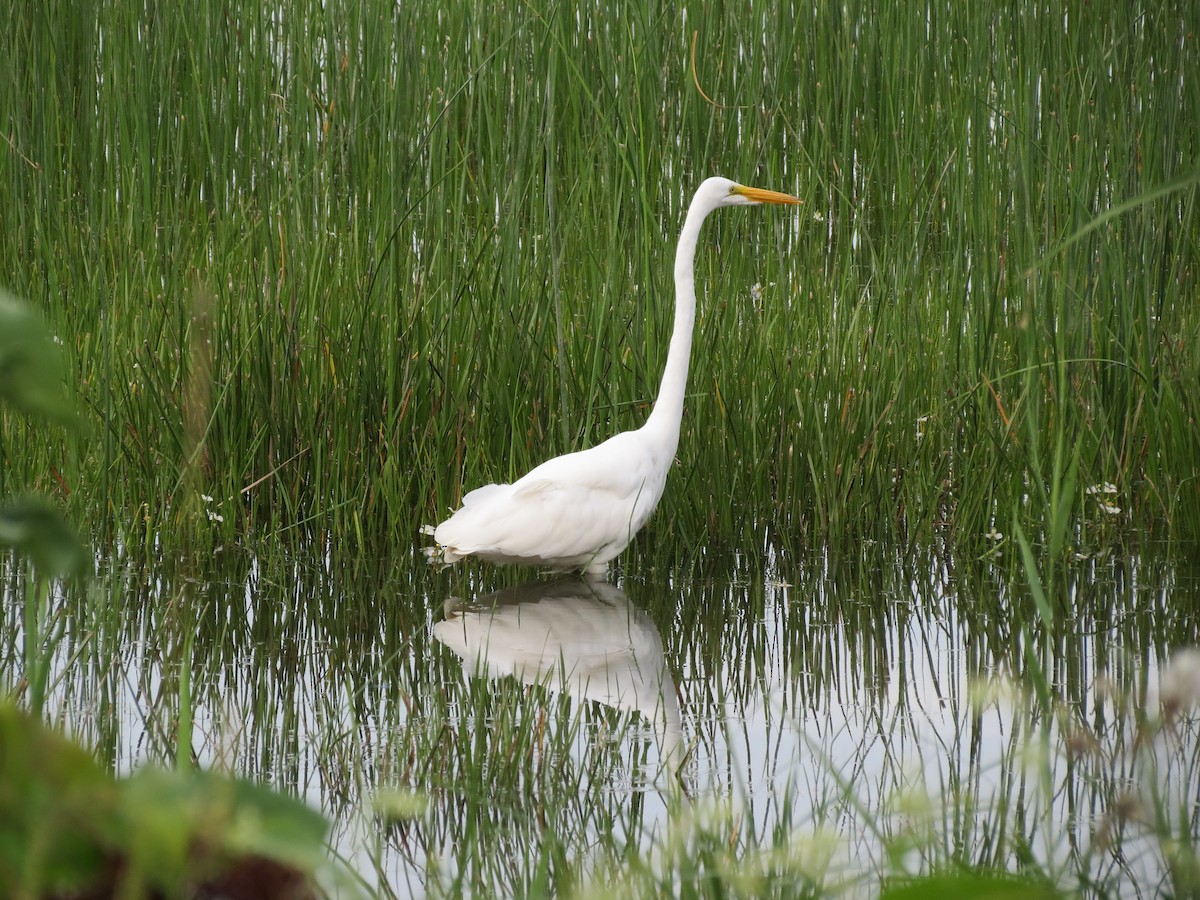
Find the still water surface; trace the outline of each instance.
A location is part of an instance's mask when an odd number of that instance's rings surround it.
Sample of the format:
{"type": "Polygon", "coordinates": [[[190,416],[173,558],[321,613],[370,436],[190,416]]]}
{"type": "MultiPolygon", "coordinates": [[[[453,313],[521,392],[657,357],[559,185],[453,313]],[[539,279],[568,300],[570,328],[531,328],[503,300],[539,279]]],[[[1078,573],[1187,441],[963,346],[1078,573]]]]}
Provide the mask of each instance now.
{"type": "MultiPolygon", "coordinates": [[[[1011,854],[992,848],[1019,833],[1032,859],[1070,888],[1087,876],[1134,895],[1154,896],[1169,874],[1155,840],[1127,821],[1121,853],[1108,849],[1118,804],[1172,802],[1195,837],[1200,774],[1194,719],[1184,718],[1152,742],[1138,739],[1144,709],[1156,715],[1159,672],[1174,650],[1197,643],[1200,591],[1195,571],[1177,563],[1129,555],[1077,561],[1053,591],[1056,626],[1043,628],[1005,545],[990,558],[963,562],[930,549],[901,558],[865,548],[857,558],[794,558],[769,550],[766,564],[715,563],[665,575],[640,565],[603,583],[478,568],[436,573],[413,557],[340,566],[328,550],[269,561],[231,553],[188,567],[115,562],[88,591],[59,597],[65,627],[50,704],[58,717],[120,771],[171,757],[184,627],[194,628],[195,753],[202,764],[248,775],[299,793],[335,821],[335,846],[371,886],[403,896],[451,886],[513,891],[513,860],[535,860],[550,842],[567,859],[585,863],[637,849],[654,858],[675,821],[708,821],[752,847],[785,846],[797,871],[816,870],[826,886],[863,887],[880,874],[953,859],[1011,867],[1011,854]],[[416,793],[417,816],[391,825],[370,813],[373,796],[416,793]],[[1051,694],[1049,707],[1029,699],[1039,669],[1051,694]]],[[[20,658],[20,616],[9,602],[5,654],[13,667],[20,658]]]]}

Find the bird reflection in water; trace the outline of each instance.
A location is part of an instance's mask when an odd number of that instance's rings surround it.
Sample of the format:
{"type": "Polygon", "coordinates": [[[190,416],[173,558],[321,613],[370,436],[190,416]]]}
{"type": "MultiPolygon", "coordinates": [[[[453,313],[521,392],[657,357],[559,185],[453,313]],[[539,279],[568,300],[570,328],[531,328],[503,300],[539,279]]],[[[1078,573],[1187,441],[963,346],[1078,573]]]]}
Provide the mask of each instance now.
{"type": "Polygon", "coordinates": [[[666,664],[660,633],[647,614],[631,604],[623,590],[604,581],[570,577],[548,582],[535,582],[481,596],[467,605],[453,598],[446,603],[446,618],[433,626],[433,635],[462,659],[466,673],[497,678],[506,676],[623,710],[636,710],[652,724],[664,769],[679,776],[685,756],[680,706],[675,684],[666,664]]]}

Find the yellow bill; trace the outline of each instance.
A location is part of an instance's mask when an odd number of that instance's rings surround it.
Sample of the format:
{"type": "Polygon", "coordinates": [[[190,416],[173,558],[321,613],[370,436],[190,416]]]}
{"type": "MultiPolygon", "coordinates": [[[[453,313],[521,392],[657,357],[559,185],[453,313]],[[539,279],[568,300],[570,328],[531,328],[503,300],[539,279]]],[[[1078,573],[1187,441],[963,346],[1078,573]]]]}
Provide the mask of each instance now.
{"type": "Polygon", "coordinates": [[[791,195],[775,191],[738,185],[732,188],[732,192],[743,196],[752,201],[763,203],[786,204],[801,204],[803,201],[791,195]]]}

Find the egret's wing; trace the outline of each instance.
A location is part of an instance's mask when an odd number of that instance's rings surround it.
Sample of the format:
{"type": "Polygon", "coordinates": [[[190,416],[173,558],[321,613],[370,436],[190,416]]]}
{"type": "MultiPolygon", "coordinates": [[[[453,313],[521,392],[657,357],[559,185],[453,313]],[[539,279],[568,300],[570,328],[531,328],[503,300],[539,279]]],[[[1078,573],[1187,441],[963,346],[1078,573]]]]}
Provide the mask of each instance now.
{"type": "Polygon", "coordinates": [[[503,493],[504,489],[512,486],[505,484],[488,484],[475,489],[467,493],[462,500],[462,506],[464,507],[472,505],[476,503],[485,502],[488,497],[494,495],[498,492],[503,493]]]}
{"type": "Polygon", "coordinates": [[[437,528],[435,538],[455,556],[478,555],[496,559],[526,560],[551,564],[586,564],[588,557],[618,545],[623,548],[649,515],[661,494],[662,478],[636,433],[623,433],[594,448],[551,459],[512,484],[484,486],[466,495],[462,508],[437,528]]]}
{"type": "Polygon", "coordinates": [[[547,562],[585,557],[629,533],[633,505],[620,495],[547,479],[540,479],[489,493],[485,498],[464,507],[438,529],[436,539],[461,555],[474,554],[547,562]]]}

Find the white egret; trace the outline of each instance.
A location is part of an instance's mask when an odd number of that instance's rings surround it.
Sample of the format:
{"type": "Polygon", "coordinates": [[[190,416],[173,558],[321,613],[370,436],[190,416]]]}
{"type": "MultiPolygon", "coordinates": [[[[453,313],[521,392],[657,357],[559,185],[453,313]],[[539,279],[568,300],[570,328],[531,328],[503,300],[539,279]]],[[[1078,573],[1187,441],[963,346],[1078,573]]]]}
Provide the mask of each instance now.
{"type": "Polygon", "coordinates": [[[709,214],[720,207],[802,202],[787,194],[741,185],[725,178],[713,177],[702,182],[689,207],[677,246],[674,271],[676,297],[674,326],[658,397],[646,423],[637,430],[620,433],[594,447],[552,458],[510,484],[488,484],[466,493],[461,508],[436,527],[422,529],[433,536],[438,547],[429,548],[430,558],[449,564],[470,556],[497,563],[525,564],[602,575],[608,562],[618,556],[646,522],[661,498],[679,438],[696,307],[693,267],[695,251],[702,224],[709,214]]]}

